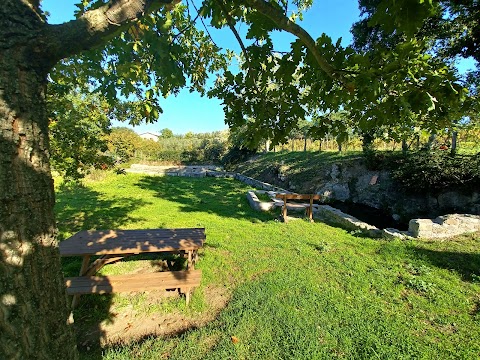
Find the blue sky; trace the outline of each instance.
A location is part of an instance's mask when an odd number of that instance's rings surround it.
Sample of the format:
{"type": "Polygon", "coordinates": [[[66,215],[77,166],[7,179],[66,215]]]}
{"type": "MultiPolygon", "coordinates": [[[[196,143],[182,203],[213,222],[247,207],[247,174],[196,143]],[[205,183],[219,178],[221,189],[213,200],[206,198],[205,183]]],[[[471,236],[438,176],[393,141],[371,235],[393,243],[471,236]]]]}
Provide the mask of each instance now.
{"type": "MultiPolygon", "coordinates": [[[[157,123],[140,125],[134,128],[137,133],[152,132],[158,133],[162,128],[168,128],[177,134],[183,134],[190,131],[197,133],[221,130],[227,128],[224,122],[224,115],[220,101],[203,97],[196,93],[191,93],[187,90],[183,90],[176,97],[172,96],[160,100],[163,112],[157,123]]],[[[352,37],[349,31],[351,26],[359,17],[358,0],[316,0],[312,8],[304,14],[304,20],[300,23],[315,39],[325,32],[335,41],[342,36],[342,44],[347,46],[351,41],[352,37]]],[[[50,13],[49,22],[53,24],[60,23],[73,19],[75,0],[42,0],[42,8],[50,13]]],[[[228,48],[238,51],[239,47],[236,40],[229,29],[219,30],[208,28],[215,42],[222,48],[228,48]]],[[[282,51],[289,49],[289,43],[294,39],[292,35],[285,33],[275,33],[273,37],[276,49],[282,51]]],[[[463,61],[460,65],[462,69],[466,67],[473,67],[473,61],[463,61]]],[[[127,126],[127,124],[116,122],[114,126],[127,126]]],[[[194,0],[198,7],[202,0],[194,0]]]]}

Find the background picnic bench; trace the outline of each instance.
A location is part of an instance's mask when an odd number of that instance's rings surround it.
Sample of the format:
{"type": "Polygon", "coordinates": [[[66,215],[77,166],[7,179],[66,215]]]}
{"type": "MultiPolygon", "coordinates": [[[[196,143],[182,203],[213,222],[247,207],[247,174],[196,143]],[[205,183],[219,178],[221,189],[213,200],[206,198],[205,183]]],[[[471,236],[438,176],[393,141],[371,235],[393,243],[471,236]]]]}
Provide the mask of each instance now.
{"type": "Polygon", "coordinates": [[[320,200],[321,196],[317,194],[298,194],[284,193],[275,194],[277,199],[282,199],[283,201],[282,213],[283,221],[287,223],[287,200],[309,200],[309,204],[303,204],[306,210],[306,217],[307,215],[312,223],[313,221],[313,200],[320,200]]]}

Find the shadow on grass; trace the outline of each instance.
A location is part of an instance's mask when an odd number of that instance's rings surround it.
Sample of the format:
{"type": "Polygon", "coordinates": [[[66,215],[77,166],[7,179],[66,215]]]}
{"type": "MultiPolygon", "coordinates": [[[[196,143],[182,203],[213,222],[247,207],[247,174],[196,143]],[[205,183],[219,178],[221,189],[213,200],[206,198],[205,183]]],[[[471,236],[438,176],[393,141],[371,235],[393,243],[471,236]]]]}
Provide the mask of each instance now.
{"type": "MultiPolygon", "coordinates": [[[[127,198],[103,199],[101,194],[81,185],[62,185],[56,191],[56,202],[55,209],[59,233],[59,239],[61,240],[78,231],[88,229],[112,229],[121,228],[131,222],[141,220],[130,215],[132,211],[146,204],[143,200],[127,198]]],[[[104,321],[112,321],[114,316],[111,312],[112,295],[98,295],[83,295],[79,305],[74,311],[74,326],[77,336],[79,350],[88,347],[99,347],[101,338],[103,336],[100,324],[104,321]]],[[[62,269],[65,276],[78,276],[82,261],[81,257],[64,257],[62,261],[62,269]]],[[[95,358],[101,359],[101,355],[95,358]]]]}
{"type": "MultiPolygon", "coordinates": [[[[178,203],[184,213],[198,212],[217,215],[226,218],[245,219],[259,221],[272,219],[272,215],[255,212],[250,208],[245,195],[245,186],[239,182],[225,179],[203,178],[185,178],[143,177],[135,186],[152,191],[154,197],[178,203]]],[[[64,186],[57,189],[57,199],[56,210],[59,232],[59,238],[63,239],[80,230],[95,229],[113,229],[124,228],[126,224],[140,221],[145,219],[131,216],[132,212],[146,205],[147,201],[125,197],[105,198],[104,195],[89,188],[78,185],[76,186],[64,186]]],[[[88,353],[87,358],[92,359],[101,359],[101,340],[104,334],[100,325],[104,322],[114,321],[115,316],[112,312],[112,295],[83,295],[79,305],[74,312],[75,326],[79,341],[78,345],[82,353],[88,353]]],[[[150,260],[152,266],[162,270],[177,270],[185,267],[184,259],[173,256],[168,258],[155,256],[142,255],[130,258],[133,260],[150,260]]],[[[66,276],[77,276],[81,265],[81,257],[62,258],[63,271],[66,276]]],[[[123,261],[130,261],[129,257],[123,261]]],[[[182,332],[190,330],[185,328],[182,332]]],[[[182,335],[180,333],[171,336],[182,335]]]]}
{"type": "Polygon", "coordinates": [[[432,250],[419,247],[416,247],[411,250],[414,256],[427,261],[437,267],[455,271],[459,274],[464,281],[473,282],[480,282],[480,254],[476,253],[445,251],[432,250]]]}
{"type": "Polygon", "coordinates": [[[91,359],[102,359],[102,355],[99,350],[101,347],[101,340],[105,334],[101,327],[101,322],[113,322],[115,315],[111,311],[113,294],[104,294],[100,295],[96,294],[90,294],[88,295],[83,295],[78,306],[74,311],[74,319],[75,321],[73,325],[76,334],[77,342],[77,346],[81,353],[82,353],[92,350],[89,357],[91,359]]]}
{"type": "Polygon", "coordinates": [[[161,177],[143,177],[136,185],[142,189],[153,191],[156,197],[181,204],[181,211],[186,213],[193,212],[200,212],[217,215],[223,217],[238,219],[257,219],[261,221],[272,219],[272,214],[257,212],[250,207],[246,198],[245,185],[237,181],[229,179],[205,178],[161,177]]]}
{"type": "Polygon", "coordinates": [[[124,227],[126,224],[142,220],[142,218],[134,217],[130,215],[133,211],[150,203],[140,199],[134,199],[126,197],[119,197],[107,199],[103,198],[101,194],[87,187],[80,185],[72,185],[68,186],[61,186],[56,191],[56,201],[55,210],[60,238],[61,240],[68,234],[83,230],[95,229],[99,230],[104,229],[115,229],[124,227]]]}

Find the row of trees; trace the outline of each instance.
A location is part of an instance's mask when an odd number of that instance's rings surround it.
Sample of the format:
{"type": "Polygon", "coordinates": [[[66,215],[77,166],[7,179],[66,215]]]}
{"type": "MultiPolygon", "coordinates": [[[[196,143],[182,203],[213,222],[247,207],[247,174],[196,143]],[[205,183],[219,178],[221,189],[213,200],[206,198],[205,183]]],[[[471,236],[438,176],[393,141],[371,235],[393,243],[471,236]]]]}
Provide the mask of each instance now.
{"type": "MultiPolygon", "coordinates": [[[[157,141],[143,139],[135,132],[128,128],[111,128],[111,118],[118,114],[109,111],[105,99],[99,96],[70,92],[61,96],[57,93],[49,96],[51,147],[51,162],[55,169],[68,179],[79,179],[94,168],[107,168],[131,161],[175,164],[184,163],[221,163],[224,155],[233,146],[241,147],[245,145],[248,128],[197,134],[189,132],[184,135],[176,135],[168,127],[161,130],[157,141]]],[[[273,147],[269,141],[260,142],[255,149],[266,151],[289,150],[293,151],[356,150],[362,149],[362,133],[348,113],[342,111],[308,121],[303,119],[288,133],[284,142],[273,147]]],[[[453,151],[453,135],[460,139],[465,150],[473,150],[478,148],[478,135],[480,128],[478,123],[470,121],[464,123],[456,123],[454,133],[450,129],[437,131],[437,146],[447,146],[453,151]]],[[[403,143],[393,141],[388,132],[381,134],[378,129],[375,133],[376,141],[371,144],[382,149],[417,149],[429,143],[430,133],[417,128],[406,137],[402,138],[403,143]]]]}
{"type": "MultiPolygon", "coordinates": [[[[67,180],[79,180],[94,169],[107,169],[124,166],[130,162],[154,163],[169,164],[220,163],[229,146],[228,131],[221,131],[209,133],[188,133],[184,135],[176,135],[169,129],[163,129],[157,141],[143,138],[132,129],[125,127],[111,128],[109,119],[103,112],[97,112],[94,103],[88,103],[86,110],[84,101],[78,103],[72,100],[70,110],[58,116],[50,122],[51,142],[51,161],[53,168],[67,180]]],[[[92,100],[89,95],[84,100],[92,100]]]]}
{"type": "MultiPolygon", "coordinates": [[[[159,98],[177,93],[184,86],[205,95],[208,74],[218,73],[217,85],[207,93],[223,100],[227,123],[234,128],[249,128],[245,140],[254,145],[268,138],[273,145],[282,143],[302,118],[322,118],[342,110],[348,112],[361,132],[366,144],[371,143],[378,129],[388,132],[392,138],[401,139],[417,127],[433,131],[451,127],[453,121],[462,121],[470,109],[477,109],[478,75],[460,79],[451,62],[458,56],[471,56],[479,61],[479,13],[477,0],[360,0],[368,42],[346,47],[324,35],[315,40],[296,20],[312,4],[313,0],[203,0],[197,13],[189,0],[184,3],[176,0],[118,0],[78,1],[75,21],[50,26],[38,0],[5,0],[0,3],[0,240],[0,300],[0,354],[7,359],[78,359],[72,329],[66,325],[68,311],[56,238],[53,183],[50,170],[49,115],[53,110],[58,117],[70,105],[66,102],[47,110],[45,90],[48,86],[50,94],[89,93],[93,90],[102,95],[104,100],[93,104],[105,114],[133,123],[156,121],[161,111],[159,98]],[[235,73],[227,68],[232,52],[220,50],[202,27],[204,22],[234,32],[242,47],[240,72],[235,73]],[[291,32],[295,39],[287,53],[276,53],[271,35],[275,31],[291,32]],[[248,47],[244,44],[236,29],[240,23],[247,29],[248,47]]],[[[60,136],[68,137],[72,127],[59,130],[60,136]]],[[[342,122],[331,122],[342,129],[342,122]]],[[[104,116],[98,111],[99,121],[104,116]]]]}
{"type": "Polygon", "coordinates": [[[220,131],[209,133],[195,133],[189,132],[184,135],[176,135],[168,129],[163,129],[160,136],[157,141],[144,139],[132,130],[127,128],[114,128],[108,138],[109,144],[109,151],[117,163],[124,163],[132,161],[164,163],[166,164],[195,163],[220,163],[223,156],[227,150],[228,144],[228,131],[220,131]],[[164,135],[168,132],[168,136],[164,135]]]}

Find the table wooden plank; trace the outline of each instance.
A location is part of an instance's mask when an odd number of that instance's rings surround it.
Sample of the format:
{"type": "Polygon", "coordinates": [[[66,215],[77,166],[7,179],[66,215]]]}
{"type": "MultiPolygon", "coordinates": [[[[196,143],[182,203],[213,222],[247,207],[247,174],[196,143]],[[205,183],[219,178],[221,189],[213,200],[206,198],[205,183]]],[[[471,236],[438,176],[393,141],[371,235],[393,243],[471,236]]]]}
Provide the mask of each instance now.
{"type": "Polygon", "coordinates": [[[103,255],[116,254],[132,254],[154,252],[185,251],[196,250],[203,246],[205,238],[205,228],[192,228],[190,229],[157,229],[135,230],[111,230],[89,231],[81,231],[69,238],[59,243],[60,252],[61,256],[103,255]]]}
{"type": "Polygon", "coordinates": [[[284,199],[285,198],[288,200],[308,200],[312,199],[315,200],[319,200],[321,199],[321,195],[317,194],[310,194],[312,195],[306,194],[288,194],[278,193],[280,194],[276,194],[276,198],[280,199],[284,199]]]}
{"type": "Polygon", "coordinates": [[[192,271],[161,272],[141,274],[132,274],[97,277],[80,277],[66,278],[67,293],[72,295],[75,294],[97,294],[117,292],[143,291],[148,290],[157,290],[173,288],[193,287],[200,285],[201,275],[201,270],[196,270],[192,271]]]}

